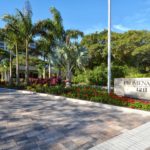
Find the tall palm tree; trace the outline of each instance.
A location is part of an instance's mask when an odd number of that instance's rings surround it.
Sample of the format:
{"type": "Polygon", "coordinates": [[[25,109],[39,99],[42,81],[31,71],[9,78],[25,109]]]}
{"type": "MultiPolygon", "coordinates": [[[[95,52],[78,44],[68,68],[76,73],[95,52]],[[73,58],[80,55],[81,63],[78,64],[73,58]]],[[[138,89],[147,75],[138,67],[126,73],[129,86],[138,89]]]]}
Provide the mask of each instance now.
{"type": "Polygon", "coordinates": [[[42,24],[41,22],[43,29],[44,27],[45,32],[42,36],[44,37],[42,38],[38,41],[38,48],[44,56],[48,56],[47,57],[43,57],[48,60],[48,65],[49,79],[51,76],[52,65],[54,62],[53,55],[55,52],[54,50],[56,46],[59,41],[62,41],[64,33],[64,31],[62,23],[62,18],[59,11],[54,7],[52,7],[51,6],[50,11],[52,15],[52,19],[46,19],[42,21],[42,24]]]}
{"type": "Polygon", "coordinates": [[[51,8],[50,10],[53,15],[53,17],[52,22],[56,29],[56,33],[54,32],[56,40],[54,41],[56,41],[57,49],[55,57],[56,57],[55,61],[55,62],[59,68],[59,72],[61,72],[61,67],[64,66],[66,67],[67,73],[66,78],[70,83],[71,79],[71,72],[74,67],[75,66],[77,65],[76,60],[77,59],[78,59],[78,63],[80,62],[81,58],[83,55],[84,54],[79,52],[86,50],[82,47],[81,47],[77,44],[74,44],[78,42],[77,41],[77,40],[79,37],[83,37],[83,32],[82,32],[78,30],[66,30],[65,32],[63,25],[63,21],[60,13],[56,8],[52,7],[51,8]],[[75,42],[72,45],[71,40],[75,40],[75,42]],[[56,61],[57,59],[59,60],[57,61],[56,61]],[[76,55],[79,54],[78,56],[76,55]]]}
{"type": "Polygon", "coordinates": [[[17,35],[13,33],[8,31],[8,33],[5,39],[7,46],[10,52],[10,74],[11,76],[9,77],[13,76],[11,75],[12,70],[11,72],[12,68],[12,55],[13,51],[15,51],[16,59],[16,85],[19,86],[20,79],[19,78],[19,56],[18,52],[19,38],[18,39],[19,35],[17,38],[17,35]]]}
{"type": "Polygon", "coordinates": [[[32,16],[28,15],[27,16],[23,14],[20,10],[17,10],[18,14],[18,16],[19,16],[22,23],[21,22],[21,27],[20,31],[25,43],[26,55],[26,67],[25,76],[26,84],[28,84],[29,80],[29,51],[28,47],[29,49],[29,43],[31,39],[32,41],[34,27],[32,23],[31,17],[32,16]]]}
{"type": "Polygon", "coordinates": [[[7,46],[9,50],[9,85],[12,85],[12,72],[13,64],[12,66],[13,54],[13,45],[7,45],[7,46]]]}
{"type": "Polygon", "coordinates": [[[44,38],[42,38],[38,40],[36,46],[37,44],[37,48],[36,55],[38,54],[42,59],[42,60],[45,62],[41,64],[43,64],[42,69],[43,67],[43,78],[46,78],[46,66],[49,53],[50,45],[46,39],[44,38]]]}
{"type": "Polygon", "coordinates": [[[4,29],[4,33],[3,31],[5,39],[5,40],[9,46],[10,47],[12,48],[15,47],[16,61],[16,85],[19,85],[19,62],[18,47],[20,40],[21,42],[20,29],[19,31],[20,27],[20,20],[17,15],[18,14],[14,15],[6,14],[8,15],[4,15],[2,19],[7,23],[4,29]]]}
{"type": "Polygon", "coordinates": [[[2,72],[2,80],[6,81],[7,83],[8,79],[8,74],[7,73],[9,69],[9,58],[7,58],[3,59],[0,63],[0,72],[2,72]]]}
{"type": "Polygon", "coordinates": [[[17,10],[19,18],[20,18],[21,22],[21,24],[20,33],[24,40],[25,44],[26,54],[25,53],[26,57],[26,64],[25,79],[27,85],[29,82],[29,44],[33,39],[36,35],[42,35],[46,32],[44,30],[45,24],[41,21],[35,24],[32,23],[32,17],[31,13],[25,13],[25,14],[23,13],[19,10],[17,10]]]}
{"type": "Polygon", "coordinates": [[[8,71],[8,66],[9,54],[10,56],[9,52],[4,50],[5,49],[0,49],[0,68],[1,80],[5,80],[6,78],[6,71],[8,71]]]}
{"type": "MultiPolygon", "coordinates": [[[[19,80],[19,72],[18,74],[19,67],[18,46],[18,40],[23,41],[25,46],[26,52],[26,67],[25,76],[26,84],[28,84],[29,78],[29,44],[33,39],[33,38],[35,35],[40,33],[39,30],[42,29],[42,22],[38,22],[37,24],[33,24],[32,21],[32,17],[31,13],[24,13],[21,11],[17,9],[16,15],[15,16],[11,15],[5,15],[3,18],[3,19],[7,24],[6,28],[8,32],[9,32],[13,33],[14,39],[13,37],[15,43],[16,53],[16,70],[17,84],[19,80]]],[[[43,33],[42,31],[41,34],[43,33]]]]}
{"type": "Polygon", "coordinates": [[[63,21],[62,17],[60,13],[55,7],[51,7],[50,10],[51,13],[53,17],[51,20],[52,20],[52,25],[53,23],[54,28],[51,32],[53,33],[53,37],[54,35],[56,39],[57,37],[57,40],[63,40],[65,35],[65,31],[63,25],[63,21]]]}

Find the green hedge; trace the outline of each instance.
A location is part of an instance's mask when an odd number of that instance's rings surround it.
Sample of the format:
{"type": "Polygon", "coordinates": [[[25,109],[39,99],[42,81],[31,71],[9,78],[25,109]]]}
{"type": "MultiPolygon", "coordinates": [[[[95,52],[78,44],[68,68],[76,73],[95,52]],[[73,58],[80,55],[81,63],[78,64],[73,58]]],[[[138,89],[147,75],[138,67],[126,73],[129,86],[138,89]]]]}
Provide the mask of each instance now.
{"type": "MultiPolygon", "coordinates": [[[[100,85],[102,86],[107,85],[107,67],[104,65],[94,68],[94,70],[88,70],[85,72],[81,74],[79,74],[73,78],[73,82],[78,84],[80,83],[84,83],[92,85],[100,85]]],[[[112,66],[112,85],[113,83],[114,78],[118,78],[125,77],[126,71],[126,67],[122,66],[112,66]]]]}

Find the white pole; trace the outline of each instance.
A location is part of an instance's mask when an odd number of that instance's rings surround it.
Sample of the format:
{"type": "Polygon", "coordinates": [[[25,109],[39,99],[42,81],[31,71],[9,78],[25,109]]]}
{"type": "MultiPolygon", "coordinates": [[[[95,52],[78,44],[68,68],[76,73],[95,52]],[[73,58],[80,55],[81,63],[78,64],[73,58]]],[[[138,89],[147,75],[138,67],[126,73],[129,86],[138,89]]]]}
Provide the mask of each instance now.
{"type": "Polygon", "coordinates": [[[108,0],[108,84],[107,82],[108,89],[108,93],[112,92],[111,91],[111,0],[108,0]]]}

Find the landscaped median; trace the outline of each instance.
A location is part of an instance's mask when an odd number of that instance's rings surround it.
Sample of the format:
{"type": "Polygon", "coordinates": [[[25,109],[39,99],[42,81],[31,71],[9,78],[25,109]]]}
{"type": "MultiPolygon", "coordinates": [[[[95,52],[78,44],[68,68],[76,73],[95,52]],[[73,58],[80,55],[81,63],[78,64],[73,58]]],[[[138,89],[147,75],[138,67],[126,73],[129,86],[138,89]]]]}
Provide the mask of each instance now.
{"type": "MultiPolygon", "coordinates": [[[[15,87],[11,87],[11,88],[15,89],[19,89],[26,90],[34,92],[45,93],[54,95],[67,97],[70,98],[85,100],[100,103],[114,105],[119,106],[126,107],[143,110],[150,111],[150,101],[134,99],[132,98],[118,96],[113,93],[113,91],[110,95],[106,93],[108,92],[107,91],[99,87],[85,86],[73,86],[69,88],[65,88],[64,86],[50,86],[47,84],[42,85],[40,84],[32,84],[32,85],[25,87],[27,86],[22,86],[18,88],[14,86],[15,87]]],[[[0,88],[1,87],[8,88],[10,88],[10,87],[5,85],[5,86],[1,84],[0,88]]]]}
{"type": "Polygon", "coordinates": [[[114,105],[118,106],[129,107],[129,108],[145,110],[150,111],[150,103],[149,101],[133,99],[134,98],[120,97],[112,93],[110,94],[111,95],[107,94],[107,91],[100,88],[87,86],[77,86],[69,88],[64,88],[64,86],[49,86],[46,84],[44,85],[36,85],[28,86],[27,89],[28,90],[36,92],[45,93],[62,96],[72,98],[79,99],[96,102],[100,102],[101,103],[114,105]]]}

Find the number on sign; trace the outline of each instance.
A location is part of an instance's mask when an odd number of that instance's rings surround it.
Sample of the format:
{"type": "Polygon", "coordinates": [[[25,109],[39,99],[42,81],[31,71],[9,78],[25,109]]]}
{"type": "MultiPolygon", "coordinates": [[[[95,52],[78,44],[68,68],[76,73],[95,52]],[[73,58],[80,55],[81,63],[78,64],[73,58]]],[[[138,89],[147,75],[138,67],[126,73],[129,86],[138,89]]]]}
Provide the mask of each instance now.
{"type": "Polygon", "coordinates": [[[137,92],[147,92],[147,88],[137,88],[137,92]]]}

